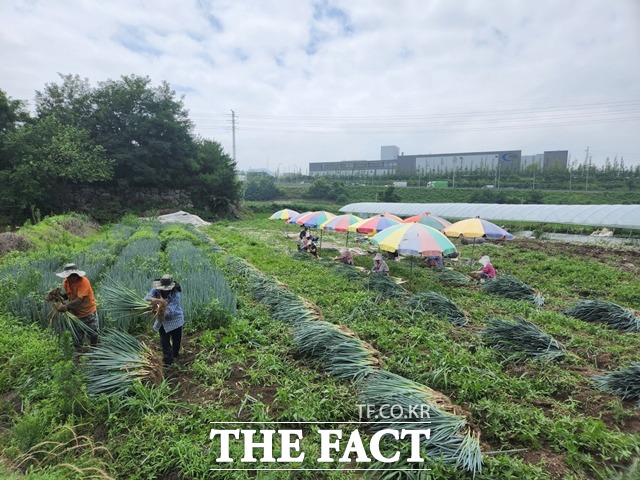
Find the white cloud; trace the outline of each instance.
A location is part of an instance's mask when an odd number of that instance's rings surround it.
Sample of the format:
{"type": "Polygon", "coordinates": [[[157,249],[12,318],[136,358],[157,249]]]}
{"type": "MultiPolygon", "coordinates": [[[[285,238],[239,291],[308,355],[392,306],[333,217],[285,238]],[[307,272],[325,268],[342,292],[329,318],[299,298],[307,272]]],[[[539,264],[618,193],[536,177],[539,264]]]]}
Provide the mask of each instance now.
{"type": "Polygon", "coordinates": [[[245,0],[142,1],[62,0],[58,2],[6,0],[0,4],[3,27],[0,38],[3,60],[0,64],[0,87],[13,98],[29,100],[47,83],[60,81],[56,72],[78,74],[93,83],[130,74],[148,75],[156,84],[167,80],[185,99],[198,133],[221,142],[231,154],[230,109],[238,114],[237,149],[239,167],[305,168],[310,161],[379,158],[380,145],[396,144],[407,154],[515,148],[527,154],[565,148],[581,159],[588,145],[598,163],[608,155],[623,154],[627,163],[640,163],[640,147],[636,133],[640,124],[640,36],[637,27],[640,16],[640,4],[634,0],[610,2],[587,0],[516,2],[506,0],[464,1],[268,0],[257,2],[245,0]]]}

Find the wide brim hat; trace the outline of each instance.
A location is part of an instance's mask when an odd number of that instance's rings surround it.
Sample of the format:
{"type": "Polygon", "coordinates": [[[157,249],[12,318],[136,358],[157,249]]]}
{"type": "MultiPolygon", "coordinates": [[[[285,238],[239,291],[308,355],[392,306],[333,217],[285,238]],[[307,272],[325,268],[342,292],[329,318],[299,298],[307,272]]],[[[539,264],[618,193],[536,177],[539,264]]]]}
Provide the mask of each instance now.
{"type": "Polygon", "coordinates": [[[490,263],[490,257],[485,255],[486,256],[482,256],[479,260],[479,263],[485,266],[490,263]]]}
{"type": "Polygon", "coordinates": [[[173,277],[170,275],[164,275],[159,279],[153,280],[153,287],[157,290],[164,290],[168,291],[173,289],[176,284],[173,280],[173,277]]]}
{"type": "Polygon", "coordinates": [[[71,274],[76,274],[81,277],[86,277],[86,272],[78,269],[78,266],[74,263],[69,263],[63,266],[63,272],[56,273],[56,276],[63,278],[68,278],[71,274]]]}
{"type": "Polygon", "coordinates": [[[383,257],[382,256],[380,253],[378,253],[372,258],[375,260],[382,260],[383,257]]]}

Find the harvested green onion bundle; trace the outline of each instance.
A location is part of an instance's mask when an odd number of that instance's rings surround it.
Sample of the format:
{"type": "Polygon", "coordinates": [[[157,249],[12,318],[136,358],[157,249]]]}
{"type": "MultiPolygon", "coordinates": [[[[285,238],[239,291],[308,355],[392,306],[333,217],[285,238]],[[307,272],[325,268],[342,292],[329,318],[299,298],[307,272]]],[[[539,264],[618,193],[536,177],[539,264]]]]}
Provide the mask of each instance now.
{"type": "Polygon", "coordinates": [[[564,311],[566,315],[585,321],[592,322],[603,322],[617,329],[627,332],[640,332],[640,320],[633,311],[611,302],[597,299],[595,300],[581,300],[574,306],[564,311]]]}
{"type": "Polygon", "coordinates": [[[419,429],[430,428],[431,434],[430,439],[423,439],[421,443],[426,447],[426,454],[430,457],[474,474],[482,470],[482,455],[480,449],[479,435],[466,421],[466,412],[454,405],[448,397],[423,385],[387,371],[376,371],[364,379],[359,397],[362,403],[374,407],[373,411],[380,412],[392,405],[404,413],[403,417],[387,419],[374,417],[369,419],[374,423],[373,430],[391,429],[419,429]]]}
{"type": "Polygon", "coordinates": [[[562,357],[566,354],[566,348],[551,336],[532,323],[520,317],[516,317],[515,321],[511,322],[496,318],[488,319],[489,327],[480,332],[485,342],[509,358],[530,358],[538,360],[550,360],[562,357]]]}
{"type": "Polygon", "coordinates": [[[466,285],[470,282],[470,278],[466,275],[460,272],[453,270],[445,269],[434,274],[433,276],[434,280],[446,285],[455,286],[462,286],[466,285]]]}
{"type": "Polygon", "coordinates": [[[87,369],[87,394],[100,394],[125,393],[137,379],[144,383],[159,384],[163,377],[162,362],[160,356],[154,352],[146,345],[127,333],[116,330],[111,330],[100,337],[99,346],[91,347],[90,352],[83,355],[88,358],[87,369]]]}
{"type": "Polygon", "coordinates": [[[373,356],[377,352],[342,327],[336,326],[328,322],[319,321],[306,321],[298,323],[294,326],[294,337],[298,349],[302,354],[319,360],[323,369],[333,376],[344,379],[360,380],[371,372],[380,362],[373,356]]]}
{"type": "Polygon", "coordinates": [[[152,315],[158,318],[163,318],[166,311],[166,301],[162,299],[153,299],[153,301],[147,301],[140,297],[135,291],[121,283],[113,281],[108,284],[101,285],[100,295],[104,301],[103,308],[119,318],[124,317],[134,317],[148,315],[152,315]]]}
{"type": "Polygon", "coordinates": [[[403,298],[407,292],[394,278],[386,275],[376,274],[370,274],[368,285],[370,290],[374,291],[383,296],[388,298],[397,299],[403,298]]]}
{"type": "Polygon", "coordinates": [[[426,312],[432,312],[439,316],[444,317],[456,326],[463,326],[467,324],[468,320],[462,310],[458,307],[447,297],[436,292],[429,291],[416,294],[409,298],[405,306],[411,310],[418,310],[426,312]]]}
{"type": "Polygon", "coordinates": [[[523,300],[531,302],[538,306],[544,305],[544,298],[541,296],[536,294],[535,290],[528,285],[513,276],[507,275],[503,275],[487,281],[482,285],[482,290],[486,292],[491,293],[515,300],[523,300]]]}
{"type": "Polygon", "coordinates": [[[71,333],[74,343],[80,343],[80,333],[89,334],[94,334],[95,332],[87,325],[82,322],[74,315],[69,312],[59,312],[54,303],[50,312],[47,317],[47,327],[51,329],[58,336],[67,331],[71,333]]]}
{"type": "Polygon", "coordinates": [[[602,375],[596,375],[591,378],[598,389],[620,396],[625,400],[629,400],[636,401],[639,408],[640,406],[640,363],[634,363],[626,368],[620,370],[607,372],[602,375]]]}
{"type": "Polygon", "coordinates": [[[49,291],[44,299],[50,304],[51,310],[46,316],[46,321],[43,317],[40,323],[45,328],[50,328],[58,337],[67,331],[71,333],[74,343],[80,343],[80,333],[89,334],[94,333],[92,329],[81,321],[74,315],[68,311],[62,312],[58,311],[58,307],[64,304],[61,289],[57,288],[49,291]]]}

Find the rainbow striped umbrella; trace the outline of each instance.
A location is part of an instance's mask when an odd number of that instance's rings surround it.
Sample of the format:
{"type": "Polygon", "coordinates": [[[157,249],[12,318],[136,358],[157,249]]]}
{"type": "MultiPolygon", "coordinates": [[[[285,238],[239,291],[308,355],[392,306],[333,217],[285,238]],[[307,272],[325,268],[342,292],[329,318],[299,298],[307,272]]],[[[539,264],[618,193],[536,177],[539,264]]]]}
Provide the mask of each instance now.
{"type": "Polygon", "coordinates": [[[314,212],[308,211],[307,212],[303,212],[296,215],[292,217],[288,220],[285,222],[288,224],[296,224],[298,219],[299,219],[314,212]]]}
{"type": "Polygon", "coordinates": [[[369,234],[367,233],[378,232],[395,225],[401,224],[403,221],[394,215],[381,214],[379,215],[365,219],[358,223],[352,225],[348,227],[348,231],[369,234]]]}
{"type": "Polygon", "coordinates": [[[325,211],[316,211],[304,216],[299,218],[295,223],[309,227],[316,228],[335,217],[335,214],[325,211]]]}
{"type": "Polygon", "coordinates": [[[425,212],[425,213],[418,215],[413,216],[403,220],[403,223],[417,223],[426,225],[436,229],[436,230],[441,231],[452,224],[450,222],[429,212],[425,212]]]}
{"type": "Polygon", "coordinates": [[[269,218],[269,220],[288,220],[293,217],[297,215],[298,215],[299,212],[289,209],[282,209],[272,214],[269,218]]]}
{"type": "Polygon", "coordinates": [[[350,226],[363,220],[359,217],[351,214],[345,214],[343,215],[336,216],[319,226],[321,227],[319,228],[330,231],[344,232],[349,233],[347,229],[350,226]]]}
{"type": "Polygon", "coordinates": [[[371,240],[373,244],[378,245],[380,249],[393,252],[397,250],[399,254],[406,255],[428,256],[435,255],[440,256],[452,253],[457,249],[447,237],[437,230],[429,226],[417,223],[402,223],[388,228],[373,236],[371,240]]]}
{"type": "Polygon", "coordinates": [[[363,220],[359,217],[351,214],[343,214],[335,217],[320,225],[320,229],[324,230],[342,232],[346,232],[347,233],[345,245],[348,245],[349,233],[348,227],[363,220]]]}
{"type": "Polygon", "coordinates": [[[502,228],[486,220],[477,217],[456,222],[444,229],[443,232],[447,237],[458,237],[462,236],[468,238],[477,238],[484,237],[492,239],[498,239],[509,240],[513,239],[513,235],[502,228]]]}

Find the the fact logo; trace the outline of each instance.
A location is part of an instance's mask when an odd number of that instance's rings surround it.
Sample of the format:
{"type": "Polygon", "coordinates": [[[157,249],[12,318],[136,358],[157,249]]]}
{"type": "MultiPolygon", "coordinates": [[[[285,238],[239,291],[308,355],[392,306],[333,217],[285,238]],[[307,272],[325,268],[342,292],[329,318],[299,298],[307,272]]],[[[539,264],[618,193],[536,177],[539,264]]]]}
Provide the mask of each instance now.
{"type": "Polygon", "coordinates": [[[302,449],[302,444],[309,445],[308,439],[313,438],[312,442],[318,442],[318,448],[313,448],[314,454],[313,460],[320,466],[343,463],[368,463],[376,461],[389,464],[403,460],[407,462],[420,464],[424,463],[422,444],[430,439],[431,433],[429,426],[428,411],[421,409],[407,412],[401,405],[389,405],[377,406],[359,405],[360,416],[370,419],[390,419],[390,421],[326,422],[214,422],[211,423],[251,424],[250,428],[211,428],[209,438],[220,448],[215,461],[219,464],[240,462],[246,470],[247,464],[300,464],[305,460],[306,454],[302,449]],[[281,425],[286,424],[312,424],[313,428],[306,429],[277,428],[255,428],[255,425],[276,424],[281,425]],[[350,428],[315,428],[324,424],[344,425],[350,428]],[[411,447],[401,449],[400,442],[411,447]]]}

